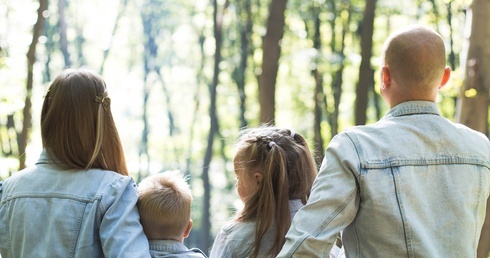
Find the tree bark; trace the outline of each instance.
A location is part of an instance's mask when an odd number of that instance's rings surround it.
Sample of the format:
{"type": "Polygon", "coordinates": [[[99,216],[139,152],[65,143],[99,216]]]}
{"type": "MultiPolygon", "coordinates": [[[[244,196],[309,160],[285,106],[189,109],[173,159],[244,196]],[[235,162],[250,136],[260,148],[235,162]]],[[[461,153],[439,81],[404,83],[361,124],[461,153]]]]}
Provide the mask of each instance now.
{"type": "Polygon", "coordinates": [[[66,5],[66,0],[58,0],[58,4],[59,22],[58,21],[60,40],[60,49],[63,55],[65,68],[67,68],[71,67],[71,63],[70,54],[68,50],[67,28],[66,17],[65,13],[66,5]]]}
{"type": "MultiPolygon", "coordinates": [[[[314,156],[318,165],[323,160],[324,152],[324,146],[321,127],[321,123],[323,119],[324,109],[326,112],[325,94],[323,88],[323,73],[318,70],[318,63],[320,62],[319,58],[316,58],[314,67],[311,71],[313,77],[315,81],[315,88],[313,98],[315,104],[314,107],[314,156]]],[[[322,51],[321,50],[322,46],[321,41],[321,21],[318,12],[317,8],[314,8],[312,12],[314,16],[314,23],[313,46],[317,52],[317,57],[321,56],[322,51]]]]}
{"type": "Polygon", "coordinates": [[[474,0],[468,12],[468,22],[471,22],[471,26],[465,26],[471,30],[467,31],[468,41],[466,59],[464,60],[465,76],[456,114],[456,121],[466,125],[473,129],[488,135],[488,114],[489,98],[490,76],[488,72],[490,68],[490,52],[487,47],[490,43],[490,35],[488,32],[490,29],[490,21],[487,14],[490,10],[490,2],[483,0],[474,0]]]}
{"type": "Polygon", "coordinates": [[[33,36],[27,55],[27,72],[26,92],[25,105],[23,111],[23,124],[22,129],[18,137],[19,159],[19,170],[25,168],[26,154],[25,152],[31,129],[32,125],[32,116],[31,111],[32,103],[31,98],[33,86],[33,74],[34,64],[36,60],[36,49],[39,38],[41,34],[45,18],[42,13],[47,9],[48,4],[48,0],[39,0],[39,7],[37,13],[37,20],[34,26],[33,31],[33,36]]]}
{"type": "Polygon", "coordinates": [[[201,176],[203,181],[204,194],[203,195],[203,211],[201,221],[201,235],[200,248],[203,250],[208,250],[211,246],[211,230],[210,213],[211,187],[209,179],[209,169],[213,153],[213,148],[215,136],[219,130],[219,124],[216,110],[217,88],[219,81],[219,76],[220,70],[219,65],[221,61],[222,34],[223,20],[223,13],[227,7],[229,2],[227,0],[222,11],[220,12],[217,0],[213,0],[213,9],[214,31],[215,43],[214,66],[213,79],[211,85],[209,85],[210,103],[209,109],[210,127],[207,140],[208,142],[205,153],[203,164],[203,171],[201,176]]]}
{"type": "Polygon", "coordinates": [[[240,127],[242,128],[246,127],[248,123],[245,116],[246,108],[246,96],[245,89],[246,79],[247,61],[250,54],[249,47],[250,37],[252,30],[253,23],[252,21],[251,4],[251,0],[242,1],[243,5],[243,9],[238,13],[240,20],[239,24],[240,40],[241,43],[240,60],[238,68],[236,72],[236,80],[239,94],[240,104],[240,127]]]}
{"type": "Polygon", "coordinates": [[[287,4],[287,0],[272,0],[269,9],[269,16],[267,22],[267,31],[263,43],[262,72],[259,82],[260,123],[274,123],[275,117],[275,88],[278,70],[280,53],[281,52],[280,41],[282,38],[284,30],[285,18],[285,12],[287,4]]]}
{"type": "Polygon", "coordinates": [[[110,50],[112,46],[113,41],[118,27],[119,21],[125,11],[127,4],[128,0],[123,0],[121,4],[120,8],[116,17],[109,44],[104,50],[103,53],[103,57],[100,68],[99,69],[99,75],[103,75],[105,64],[109,55],[110,50]]]}
{"type": "Polygon", "coordinates": [[[365,5],[364,16],[362,23],[361,36],[361,59],[362,57],[359,73],[359,80],[356,91],[355,120],[355,125],[365,125],[367,118],[366,113],[367,109],[369,88],[373,87],[374,75],[374,71],[371,66],[372,49],[373,41],[374,21],[376,0],[367,0],[365,5]]]}

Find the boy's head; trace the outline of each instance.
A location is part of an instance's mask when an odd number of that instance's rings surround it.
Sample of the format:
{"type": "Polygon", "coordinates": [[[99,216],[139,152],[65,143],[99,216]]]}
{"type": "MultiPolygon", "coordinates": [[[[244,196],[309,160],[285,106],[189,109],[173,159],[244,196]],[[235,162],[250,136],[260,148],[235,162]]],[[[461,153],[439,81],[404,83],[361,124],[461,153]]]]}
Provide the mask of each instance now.
{"type": "Polygon", "coordinates": [[[138,207],[144,231],[148,239],[173,239],[181,241],[188,236],[192,227],[192,220],[190,219],[192,196],[191,190],[185,178],[180,171],[169,171],[147,177],[138,185],[138,207]]]}

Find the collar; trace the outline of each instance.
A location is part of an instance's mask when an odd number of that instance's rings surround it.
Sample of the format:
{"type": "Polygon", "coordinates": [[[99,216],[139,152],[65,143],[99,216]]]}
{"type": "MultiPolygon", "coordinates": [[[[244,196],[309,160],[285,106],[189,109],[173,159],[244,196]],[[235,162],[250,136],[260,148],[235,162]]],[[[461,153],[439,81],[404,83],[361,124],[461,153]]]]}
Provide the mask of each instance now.
{"type": "Polygon", "coordinates": [[[44,148],[41,153],[39,157],[37,162],[35,163],[36,165],[43,164],[57,164],[59,165],[64,164],[57,158],[53,154],[49,152],[44,148]]]}
{"type": "Polygon", "coordinates": [[[384,119],[395,117],[411,115],[420,114],[425,114],[436,115],[440,116],[440,112],[438,107],[436,103],[429,101],[406,101],[408,102],[403,102],[397,105],[391,109],[389,111],[383,118],[384,119]]]}
{"type": "Polygon", "coordinates": [[[184,244],[179,241],[175,240],[149,240],[150,248],[151,250],[160,251],[187,251],[189,250],[184,244]]]}

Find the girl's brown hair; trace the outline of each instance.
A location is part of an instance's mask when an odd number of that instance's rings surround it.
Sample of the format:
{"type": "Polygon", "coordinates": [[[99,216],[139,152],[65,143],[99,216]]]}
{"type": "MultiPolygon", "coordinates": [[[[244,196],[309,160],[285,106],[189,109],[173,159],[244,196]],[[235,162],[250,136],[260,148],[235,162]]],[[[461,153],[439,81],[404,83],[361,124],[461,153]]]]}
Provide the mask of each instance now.
{"type": "Polygon", "coordinates": [[[289,200],[300,199],[305,204],[309,195],[314,180],[317,174],[316,164],[305,140],[301,135],[290,130],[267,126],[245,130],[240,134],[236,154],[245,171],[251,172],[257,169],[263,173],[263,177],[256,191],[246,200],[244,208],[237,217],[237,221],[246,221],[255,220],[255,237],[252,249],[252,258],[259,255],[261,241],[268,230],[275,226],[275,233],[273,246],[268,250],[268,254],[276,257],[285,241],[285,236],[291,223],[289,200]]]}
{"type": "Polygon", "coordinates": [[[107,94],[106,84],[101,77],[87,70],[81,70],[67,69],[57,76],[50,86],[45,97],[41,113],[41,132],[43,145],[49,154],[54,156],[62,163],[70,167],[86,169],[97,168],[114,171],[124,175],[128,175],[123,149],[110,109],[110,99],[107,94]]]}

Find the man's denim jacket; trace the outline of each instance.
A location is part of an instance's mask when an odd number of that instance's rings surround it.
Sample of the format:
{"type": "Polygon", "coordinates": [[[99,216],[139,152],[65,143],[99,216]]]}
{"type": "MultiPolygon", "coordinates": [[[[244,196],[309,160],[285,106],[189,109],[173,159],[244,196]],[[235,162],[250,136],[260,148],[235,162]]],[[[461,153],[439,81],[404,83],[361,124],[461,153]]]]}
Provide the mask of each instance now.
{"type": "Polygon", "coordinates": [[[21,257],[140,257],[150,257],[148,240],[143,232],[136,206],[137,198],[135,184],[132,178],[110,171],[95,169],[86,170],[68,169],[55,164],[43,151],[39,160],[35,165],[17,173],[0,183],[0,251],[2,258],[21,257]]]}
{"type": "Polygon", "coordinates": [[[389,111],[387,115],[373,125],[354,127],[334,137],[327,148],[325,158],[307,204],[296,214],[279,257],[326,257],[335,241],[336,234],[343,230],[342,237],[347,257],[476,257],[476,250],[485,216],[487,200],[490,189],[490,144],[487,137],[462,125],[453,123],[441,117],[435,102],[412,101],[399,104],[389,111]]]}

